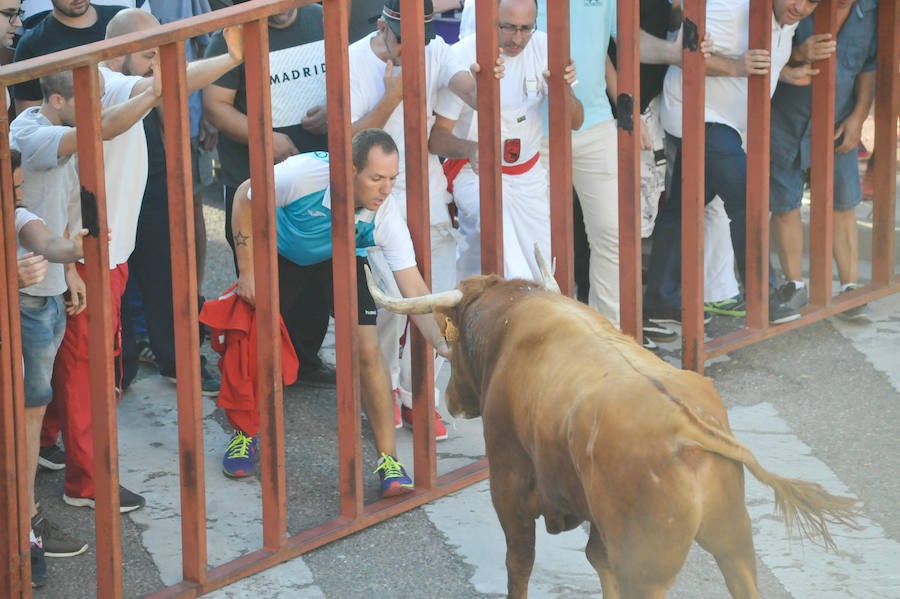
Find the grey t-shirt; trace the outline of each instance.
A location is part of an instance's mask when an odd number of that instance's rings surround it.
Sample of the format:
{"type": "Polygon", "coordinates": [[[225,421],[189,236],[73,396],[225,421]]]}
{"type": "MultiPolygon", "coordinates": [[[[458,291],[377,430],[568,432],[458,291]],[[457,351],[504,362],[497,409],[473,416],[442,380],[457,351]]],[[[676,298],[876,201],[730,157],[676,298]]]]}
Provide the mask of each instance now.
{"type": "MultiPolygon", "coordinates": [[[[70,128],[66,126],[52,124],[40,111],[40,107],[32,107],[22,112],[10,125],[10,135],[11,147],[18,149],[22,155],[23,182],[22,187],[24,207],[43,219],[51,233],[56,236],[62,235],[70,221],[70,211],[81,211],[78,200],[79,182],[75,161],[69,156],[58,158],[58,149],[62,137],[70,128]]],[[[34,296],[52,296],[62,294],[67,288],[62,264],[51,263],[43,281],[19,291],[34,296]]]]}

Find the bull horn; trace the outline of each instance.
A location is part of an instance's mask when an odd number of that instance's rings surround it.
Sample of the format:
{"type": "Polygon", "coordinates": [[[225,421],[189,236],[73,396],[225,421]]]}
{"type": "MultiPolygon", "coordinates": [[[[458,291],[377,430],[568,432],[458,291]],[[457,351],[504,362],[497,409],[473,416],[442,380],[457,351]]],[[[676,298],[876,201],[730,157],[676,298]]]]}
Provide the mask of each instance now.
{"type": "Polygon", "coordinates": [[[463,297],[462,292],[457,289],[411,298],[396,298],[386,295],[375,283],[369,265],[364,265],[366,279],[369,291],[377,304],[392,312],[400,314],[429,314],[436,308],[451,308],[457,305],[463,297]]]}
{"type": "Polygon", "coordinates": [[[553,275],[556,268],[556,260],[553,259],[552,269],[548,269],[547,265],[536,242],[534,245],[534,255],[542,276],[544,288],[561,295],[561,291],[553,275]]]}

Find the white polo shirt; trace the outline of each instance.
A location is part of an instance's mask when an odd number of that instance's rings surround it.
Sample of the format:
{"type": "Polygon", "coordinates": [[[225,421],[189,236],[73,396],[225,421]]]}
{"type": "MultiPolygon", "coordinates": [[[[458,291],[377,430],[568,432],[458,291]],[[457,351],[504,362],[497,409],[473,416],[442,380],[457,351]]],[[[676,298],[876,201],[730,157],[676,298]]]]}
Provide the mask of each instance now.
{"type": "MultiPolygon", "coordinates": [[[[713,53],[739,60],[749,47],[749,0],[708,0],[706,7],[706,21],[707,33],[715,43],[713,53]]],[[[734,77],[706,76],[705,122],[725,124],[737,130],[744,139],[746,135],[747,123],[747,77],[734,77]]],[[[661,120],[665,131],[677,137],[682,137],[682,68],[671,65],[665,77],[661,105],[661,120]]],[[[780,72],[791,55],[793,34],[798,24],[780,26],[772,15],[772,33],[770,95],[774,94],[780,72]]]]}

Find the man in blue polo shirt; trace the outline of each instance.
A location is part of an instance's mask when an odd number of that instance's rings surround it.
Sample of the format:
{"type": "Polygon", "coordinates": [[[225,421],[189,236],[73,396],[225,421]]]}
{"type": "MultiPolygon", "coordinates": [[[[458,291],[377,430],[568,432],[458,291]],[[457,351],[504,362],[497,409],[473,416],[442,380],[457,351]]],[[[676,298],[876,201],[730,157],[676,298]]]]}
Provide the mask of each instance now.
{"type": "MultiPolygon", "coordinates": [[[[393,418],[393,399],[390,377],[379,347],[376,329],[376,305],[367,288],[363,274],[366,248],[377,246],[381,249],[402,295],[410,297],[431,293],[417,268],[412,242],[404,218],[391,192],[399,172],[399,152],[393,139],[381,129],[365,129],[353,137],[353,185],[356,231],[360,376],[362,403],[372,429],[379,458],[376,469],[381,479],[382,495],[386,497],[411,492],[413,484],[396,457],[393,418]]],[[[324,269],[331,275],[332,239],[332,200],[347,201],[331,196],[329,155],[324,152],[312,152],[293,156],[275,166],[274,173],[278,253],[285,259],[279,262],[281,316],[286,320],[307,293],[328,294],[328,303],[333,303],[331,285],[313,290],[302,283],[307,272],[324,269]]],[[[235,252],[240,273],[236,293],[248,303],[255,304],[250,180],[236,190],[232,218],[235,252]]],[[[224,471],[253,471],[244,463],[234,464],[235,460],[253,461],[256,441],[242,431],[235,430],[223,463],[224,471]]],[[[412,317],[423,334],[444,356],[448,349],[433,318],[429,314],[412,317]]]]}
{"type": "MultiPolygon", "coordinates": [[[[874,99],[878,0],[838,0],[835,78],[835,145],[833,183],[833,253],[843,293],[858,287],[858,236],[854,209],[862,199],[857,150],[863,125],[874,99]]],[[[808,288],[802,276],[803,234],[800,207],[804,188],[803,173],[811,164],[810,141],[812,94],[809,76],[799,79],[783,76],[772,99],[771,134],[770,195],[771,222],[786,282],[779,288],[780,299],[796,309],[806,305],[809,299],[808,288]]],[[[830,34],[813,35],[813,18],[807,17],[799,25],[794,36],[794,49],[788,66],[808,70],[809,64],[830,56],[836,49],[830,34]]],[[[866,304],[849,309],[837,315],[842,320],[868,320],[866,304]]]]}

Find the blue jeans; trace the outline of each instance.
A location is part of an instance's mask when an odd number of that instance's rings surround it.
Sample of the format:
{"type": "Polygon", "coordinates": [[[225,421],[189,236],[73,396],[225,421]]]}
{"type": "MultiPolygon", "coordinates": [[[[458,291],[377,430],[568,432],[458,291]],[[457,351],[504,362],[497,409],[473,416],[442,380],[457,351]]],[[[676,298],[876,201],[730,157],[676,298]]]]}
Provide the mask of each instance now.
{"type": "Polygon", "coordinates": [[[39,407],[49,404],[52,397],[51,379],[53,370],[54,361],[65,331],[66,317],[62,296],[32,296],[20,292],[19,297],[23,361],[24,365],[24,387],[26,407],[39,407]]]}
{"type": "MultiPolygon", "coordinates": [[[[739,278],[743,283],[746,261],[746,155],[741,145],[741,138],[737,131],[730,126],[714,123],[705,123],[705,203],[709,203],[717,195],[722,198],[726,212],[731,222],[730,229],[739,278]]],[[[665,202],[659,212],[651,239],[652,243],[644,301],[644,313],[651,314],[656,310],[681,308],[681,275],[682,163],[681,140],[667,134],[667,141],[674,143],[677,148],[670,185],[665,202]]]]}

